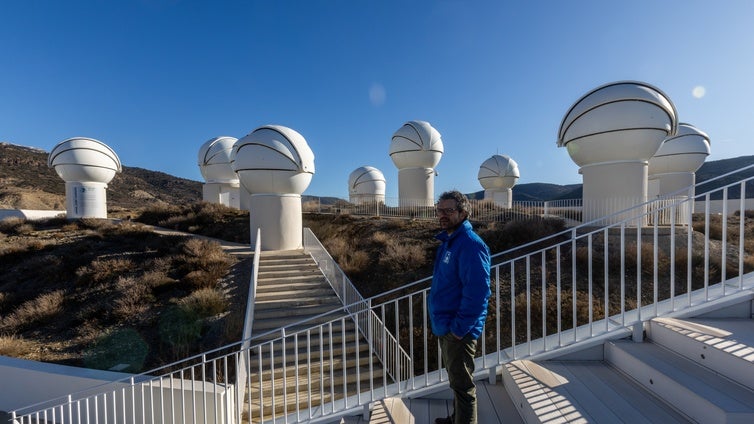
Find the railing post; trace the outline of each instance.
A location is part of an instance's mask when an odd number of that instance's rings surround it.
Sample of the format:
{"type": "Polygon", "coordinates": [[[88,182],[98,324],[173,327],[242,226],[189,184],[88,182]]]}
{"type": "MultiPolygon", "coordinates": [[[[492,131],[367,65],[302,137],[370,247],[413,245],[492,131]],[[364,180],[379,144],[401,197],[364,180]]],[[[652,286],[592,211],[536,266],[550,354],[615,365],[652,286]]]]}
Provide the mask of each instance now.
{"type": "Polygon", "coordinates": [[[347,277],[345,273],[341,268],[340,270],[341,290],[342,294],[342,298],[346,304],[350,304],[351,298],[350,300],[347,296],[347,285],[346,283],[347,277]]]}
{"type": "Polygon", "coordinates": [[[641,321],[637,321],[632,327],[632,341],[639,343],[643,342],[644,338],[644,329],[643,322],[641,321]]]}

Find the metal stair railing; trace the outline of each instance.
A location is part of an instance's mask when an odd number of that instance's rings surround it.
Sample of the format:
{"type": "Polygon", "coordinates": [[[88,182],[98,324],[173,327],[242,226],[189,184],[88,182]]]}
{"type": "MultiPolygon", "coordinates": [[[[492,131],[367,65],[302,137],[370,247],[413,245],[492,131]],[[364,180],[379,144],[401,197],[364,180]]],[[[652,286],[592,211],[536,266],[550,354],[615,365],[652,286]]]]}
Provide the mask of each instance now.
{"type": "Polygon", "coordinates": [[[310,228],[304,228],[304,251],[310,254],[314,259],[342,302],[347,313],[353,318],[358,330],[371,345],[373,350],[382,363],[389,375],[396,381],[403,380],[411,364],[410,358],[397,341],[395,335],[390,333],[385,326],[385,317],[378,316],[371,307],[371,303],[366,301],[314,234],[310,228]]]}
{"type": "MultiPolygon", "coordinates": [[[[258,228],[256,235],[253,260],[248,297],[241,342],[240,351],[244,352],[249,350],[252,333],[258,281],[259,267],[261,256],[261,228],[258,228]]],[[[246,394],[246,390],[249,373],[249,355],[241,354],[239,360],[239,365],[237,370],[235,383],[236,399],[236,405],[242,405],[246,394]]],[[[236,408],[236,422],[242,422],[242,408],[236,408]]]]}
{"type": "MultiPolygon", "coordinates": [[[[515,359],[544,357],[635,331],[647,320],[738,298],[754,299],[754,260],[750,250],[751,236],[745,232],[745,193],[754,176],[748,176],[678,202],[655,207],[653,201],[636,207],[643,213],[603,227],[588,223],[495,256],[489,313],[477,360],[477,376],[495,373],[499,366],[515,359]],[[696,199],[729,198],[729,191],[741,191],[739,217],[713,214],[709,210],[693,215],[685,203],[696,199]],[[675,218],[683,207],[688,225],[676,225],[675,218]],[[660,213],[666,213],[671,222],[666,227],[659,224],[660,213]],[[654,222],[650,227],[642,227],[638,222],[654,222]]],[[[400,392],[418,394],[444,386],[447,381],[436,340],[429,333],[427,319],[428,278],[365,300],[373,312],[397,335],[400,345],[412,360],[407,378],[376,386],[372,362],[362,366],[357,356],[352,372],[369,376],[370,388],[359,387],[359,379],[352,383],[344,365],[340,381],[334,370],[339,360],[349,360],[344,341],[348,314],[292,334],[281,328],[281,338],[244,349],[237,343],[140,375],[86,392],[10,412],[20,424],[60,421],[71,424],[153,422],[166,419],[190,423],[203,422],[232,423],[237,417],[232,375],[243,355],[261,357],[277,343],[302,343],[308,350],[311,339],[319,339],[319,359],[308,356],[307,372],[320,371],[311,376],[288,375],[286,369],[276,370],[272,352],[269,367],[258,361],[259,372],[279,373],[305,386],[309,402],[296,403],[296,411],[278,410],[276,402],[288,402],[285,388],[263,387],[271,396],[248,397],[250,403],[272,401],[272,419],[283,418],[288,421],[324,422],[344,414],[362,411],[365,405],[400,392]],[[342,343],[343,351],[336,356],[332,349],[342,343]],[[325,344],[330,353],[325,357],[325,344]]],[[[346,305],[340,311],[354,310],[355,305],[346,305]]]]}
{"type": "MultiPolygon", "coordinates": [[[[356,202],[347,202],[341,201],[332,205],[324,205],[318,199],[305,202],[302,206],[304,213],[336,214],[413,219],[435,219],[434,204],[428,204],[427,199],[409,199],[387,198],[382,200],[370,199],[362,199],[356,202]]],[[[581,211],[581,199],[570,199],[554,201],[513,201],[508,204],[491,200],[470,199],[470,205],[472,213],[476,220],[487,222],[502,222],[519,217],[559,217],[569,221],[580,221],[581,211]]]]}

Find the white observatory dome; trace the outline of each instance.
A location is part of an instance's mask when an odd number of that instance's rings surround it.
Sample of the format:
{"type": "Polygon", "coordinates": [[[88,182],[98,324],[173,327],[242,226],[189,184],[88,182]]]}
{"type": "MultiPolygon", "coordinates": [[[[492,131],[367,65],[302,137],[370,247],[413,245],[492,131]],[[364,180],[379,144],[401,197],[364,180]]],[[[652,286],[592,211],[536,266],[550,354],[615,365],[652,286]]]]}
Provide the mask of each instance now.
{"type": "Polygon", "coordinates": [[[236,138],[227,136],[219,136],[211,139],[204,143],[199,150],[198,155],[198,164],[202,175],[206,182],[214,182],[218,183],[229,182],[238,182],[238,178],[231,165],[231,155],[234,143],[238,140],[236,138]]]}
{"type": "Polygon", "coordinates": [[[362,166],[353,171],[349,176],[349,193],[352,197],[357,196],[368,195],[372,196],[377,195],[385,196],[386,186],[386,181],[382,172],[376,168],[369,166],[362,166]]]}
{"type": "Polygon", "coordinates": [[[500,189],[509,189],[513,187],[519,179],[520,175],[517,163],[507,155],[494,155],[482,163],[479,169],[478,176],[478,180],[485,190],[500,189]]]}
{"type": "Polygon", "coordinates": [[[563,119],[559,131],[558,147],[565,146],[573,161],[580,166],[601,163],[629,160],[647,161],[655,154],[665,138],[674,135],[677,129],[677,113],[675,107],[669,98],[657,88],[642,82],[622,81],[601,86],[586,94],[572,106],[563,119]]]}
{"type": "Polygon", "coordinates": [[[423,121],[409,121],[396,131],[392,137],[389,153],[391,158],[398,169],[413,168],[434,168],[439,162],[444,151],[440,133],[427,122],[423,121]]]}
{"type": "Polygon", "coordinates": [[[665,173],[684,172],[694,172],[700,168],[710,153],[710,141],[708,135],[690,124],[680,123],[676,135],[666,138],[656,154],[649,161],[648,174],[652,175],[665,173]]]}
{"type": "Polygon", "coordinates": [[[294,130],[283,126],[273,125],[267,125],[256,129],[236,142],[233,147],[231,158],[232,169],[237,173],[241,183],[249,193],[279,193],[302,194],[308,186],[315,171],[314,162],[314,155],[303,136],[294,130]]]}
{"type": "Polygon", "coordinates": [[[91,138],[79,137],[74,137],[61,142],[54,147],[48,157],[48,166],[54,168],[57,174],[66,182],[76,182],[109,183],[117,173],[122,172],[120,160],[114,151],[102,142],[91,138]]]}

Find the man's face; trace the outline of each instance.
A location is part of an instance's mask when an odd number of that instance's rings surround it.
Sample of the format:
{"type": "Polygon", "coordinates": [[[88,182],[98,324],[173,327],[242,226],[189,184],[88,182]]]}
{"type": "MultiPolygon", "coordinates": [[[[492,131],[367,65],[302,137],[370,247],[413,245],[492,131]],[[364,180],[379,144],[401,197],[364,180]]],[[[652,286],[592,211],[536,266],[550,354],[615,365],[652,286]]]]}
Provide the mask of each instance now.
{"type": "Polygon", "coordinates": [[[456,229],[462,223],[465,218],[465,214],[458,211],[457,202],[451,199],[445,199],[438,202],[436,206],[436,214],[441,229],[445,230],[450,233],[456,229]]]}

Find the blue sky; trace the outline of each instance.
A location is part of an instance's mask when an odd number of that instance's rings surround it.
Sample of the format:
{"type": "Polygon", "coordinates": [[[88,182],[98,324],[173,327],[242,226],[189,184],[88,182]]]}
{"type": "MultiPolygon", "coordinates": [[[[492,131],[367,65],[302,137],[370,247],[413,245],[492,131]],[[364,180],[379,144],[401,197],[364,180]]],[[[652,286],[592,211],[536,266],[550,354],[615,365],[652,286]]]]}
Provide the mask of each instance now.
{"type": "Polygon", "coordinates": [[[202,181],[197,164],[198,149],[206,141],[221,134],[240,138],[261,125],[280,124],[302,133],[315,154],[316,173],[305,194],[346,197],[348,176],[358,166],[371,165],[385,173],[388,197],[398,196],[398,173],[388,154],[392,134],[408,120],[428,120],[441,134],[446,152],[436,169],[435,194],[451,188],[471,193],[482,189],[477,180],[478,167],[493,154],[506,154],[518,162],[522,183],[543,182],[561,184],[581,183],[581,176],[565,150],[556,146],[559,123],[570,106],[589,90],[613,81],[638,80],[657,86],[673,100],[681,120],[710,134],[713,160],[754,154],[754,1],[474,1],[308,0],[294,1],[68,0],[2,0],[0,12],[0,141],[51,150],[58,142],[73,136],[95,137],[115,150],[124,164],[202,181]]]}

